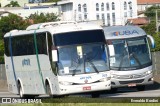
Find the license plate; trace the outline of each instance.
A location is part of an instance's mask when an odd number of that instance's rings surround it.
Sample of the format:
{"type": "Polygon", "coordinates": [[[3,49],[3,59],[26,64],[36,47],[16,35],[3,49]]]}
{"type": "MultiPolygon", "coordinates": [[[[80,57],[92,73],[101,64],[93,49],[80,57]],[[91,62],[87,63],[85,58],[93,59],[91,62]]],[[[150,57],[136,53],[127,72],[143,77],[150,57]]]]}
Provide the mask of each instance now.
{"type": "Polygon", "coordinates": [[[128,87],[133,87],[137,85],[134,83],[130,83],[132,84],[128,84],[128,87]]]}
{"type": "Polygon", "coordinates": [[[84,89],[82,90],[91,90],[91,86],[87,86],[82,88],[84,89]]]}

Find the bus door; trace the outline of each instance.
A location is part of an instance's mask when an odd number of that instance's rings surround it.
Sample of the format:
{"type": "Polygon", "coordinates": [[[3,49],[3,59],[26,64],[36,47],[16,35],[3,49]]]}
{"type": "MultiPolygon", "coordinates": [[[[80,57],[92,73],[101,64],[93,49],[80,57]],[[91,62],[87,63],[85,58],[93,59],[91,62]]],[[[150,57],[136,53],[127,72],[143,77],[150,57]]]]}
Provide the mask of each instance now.
{"type": "Polygon", "coordinates": [[[56,68],[56,62],[53,62],[52,56],[52,52],[53,44],[52,37],[50,33],[47,33],[47,37],[48,47],[48,54],[51,68],[49,69],[53,71],[52,72],[56,75],[57,75],[56,68]]]}

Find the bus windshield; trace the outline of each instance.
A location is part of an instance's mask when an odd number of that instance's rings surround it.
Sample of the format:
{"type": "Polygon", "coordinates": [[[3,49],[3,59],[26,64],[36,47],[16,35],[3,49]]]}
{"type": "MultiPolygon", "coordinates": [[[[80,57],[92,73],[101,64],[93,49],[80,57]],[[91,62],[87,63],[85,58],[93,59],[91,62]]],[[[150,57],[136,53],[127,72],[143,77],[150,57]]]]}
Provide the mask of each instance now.
{"type": "Polygon", "coordinates": [[[98,73],[100,72],[109,70],[109,68],[106,60],[107,58],[105,50],[104,44],[100,43],[93,43],[95,44],[90,44],[74,45],[66,46],[58,48],[59,59],[58,64],[58,71],[59,75],[73,75],[89,73],[98,73]]]}
{"type": "Polygon", "coordinates": [[[139,38],[133,38],[122,40],[109,40],[107,41],[109,45],[110,59],[110,66],[112,70],[117,70],[121,71],[134,70],[144,68],[150,65],[151,65],[151,57],[148,45],[147,38],[143,37],[139,38]]]}
{"type": "Polygon", "coordinates": [[[54,40],[55,46],[63,46],[70,45],[81,44],[90,43],[105,42],[105,39],[104,34],[102,30],[84,30],[82,31],[69,32],[63,33],[59,33],[54,35],[54,40]]]}

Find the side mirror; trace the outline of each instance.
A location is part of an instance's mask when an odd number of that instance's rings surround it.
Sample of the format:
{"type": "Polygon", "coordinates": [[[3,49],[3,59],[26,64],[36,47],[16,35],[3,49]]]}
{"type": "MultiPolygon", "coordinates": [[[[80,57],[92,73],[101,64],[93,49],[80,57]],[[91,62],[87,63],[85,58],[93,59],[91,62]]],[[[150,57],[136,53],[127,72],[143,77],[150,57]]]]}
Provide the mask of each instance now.
{"type": "Polygon", "coordinates": [[[52,60],[53,62],[57,62],[58,60],[58,55],[57,50],[52,50],[52,60]]]}
{"type": "Polygon", "coordinates": [[[147,35],[148,39],[149,38],[151,42],[151,47],[154,48],[155,48],[155,43],[154,39],[151,35],[147,35]]]}

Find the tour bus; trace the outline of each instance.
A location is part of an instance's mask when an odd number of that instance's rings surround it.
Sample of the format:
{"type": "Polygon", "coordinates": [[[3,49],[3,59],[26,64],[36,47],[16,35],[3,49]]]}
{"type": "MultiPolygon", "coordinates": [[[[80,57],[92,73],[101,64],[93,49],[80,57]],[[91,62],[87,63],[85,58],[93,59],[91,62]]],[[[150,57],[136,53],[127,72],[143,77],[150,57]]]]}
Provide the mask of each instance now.
{"type": "Polygon", "coordinates": [[[108,45],[109,57],[110,61],[111,81],[111,87],[113,92],[117,91],[118,86],[119,87],[135,87],[140,91],[145,90],[145,85],[149,84],[153,84],[153,79],[152,60],[149,44],[153,45],[150,47],[154,48],[155,46],[154,40],[152,36],[146,34],[144,30],[136,26],[126,25],[128,26],[117,26],[103,27],[103,28],[105,35],[106,42],[108,45]]]}
{"type": "Polygon", "coordinates": [[[111,90],[111,78],[109,68],[108,52],[105,46],[105,37],[103,32],[103,28],[99,26],[94,24],[83,23],[69,22],[61,21],[59,22],[50,22],[46,23],[34,24],[30,26],[25,30],[13,30],[5,34],[4,38],[5,44],[5,65],[8,84],[8,90],[14,94],[18,94],[22,97],[34,97],[40,95],[47,94],[51,96],[58,96],[71,94],[78,93],[89,92],[93,97],[97,97],[101,95],[96,92],[103,90],[111,90]]]}

